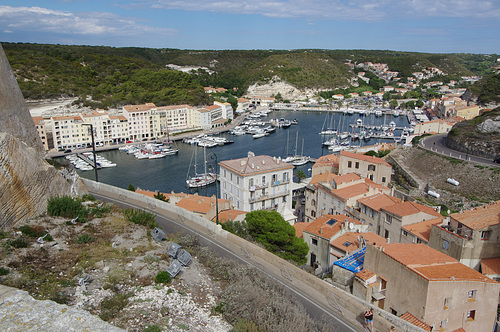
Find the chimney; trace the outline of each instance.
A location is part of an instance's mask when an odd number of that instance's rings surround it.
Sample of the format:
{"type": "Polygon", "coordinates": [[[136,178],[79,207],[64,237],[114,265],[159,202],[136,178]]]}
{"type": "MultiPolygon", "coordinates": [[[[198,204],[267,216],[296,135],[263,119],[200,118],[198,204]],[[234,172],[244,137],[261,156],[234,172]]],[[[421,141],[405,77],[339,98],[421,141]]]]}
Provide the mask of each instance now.
{"type": "Polygon", "coordinates": [[[386,244],[390,244],[390,240],[388,237],[386,240],[386,244]]]}

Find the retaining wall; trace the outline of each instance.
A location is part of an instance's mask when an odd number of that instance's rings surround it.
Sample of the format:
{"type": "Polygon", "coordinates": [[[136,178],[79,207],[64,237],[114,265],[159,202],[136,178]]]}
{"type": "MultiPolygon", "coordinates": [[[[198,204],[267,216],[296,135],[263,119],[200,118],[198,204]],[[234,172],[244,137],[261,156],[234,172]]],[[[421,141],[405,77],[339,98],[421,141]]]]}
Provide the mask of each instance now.
{"type": "MultiPolygon", "coordinates": [[[[120,188],[81,178],[89,192],[104,196],[145,209],[183,224],[198,233],[210,238],[235,254],[251,262],[254,266],[271,275],[276,279],[315,300],[335,314],[350,322],[361,330],[364,330],[364,322],[363,313],[372,305],[342,290],[284,260],[260,247],[224,230],[218,225],[191,212],[163,201],[120,188]]],[[[414,332],[422,332],[423,330],[381,309],[375,307],[374,324],[377,331],[389,331],[391,325],[397,326],[397,331],[414,332]]]]}

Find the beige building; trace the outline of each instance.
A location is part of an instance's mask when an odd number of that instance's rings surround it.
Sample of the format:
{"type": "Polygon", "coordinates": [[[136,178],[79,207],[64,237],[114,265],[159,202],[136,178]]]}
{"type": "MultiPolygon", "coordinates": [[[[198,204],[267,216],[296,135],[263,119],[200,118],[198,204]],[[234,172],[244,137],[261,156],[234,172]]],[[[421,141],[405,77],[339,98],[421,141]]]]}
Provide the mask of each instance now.
{"type": "Polygon", "coordinates": [[[414,135],[421,135],[427,133],[435,133],[439,134],[443,133],[447,133],[450,131],[454,124],[454,122],[441,120],[437,119],[439,120],[436,120],[425,122],[418,123],[414,128],[414,135]]]}
{"type": "Polygon", "coordinates": [[[440,218],[431,219],[416,223],[408,225],[402,227],[401,236],[401,243],[415,243],[420,244],[420,243],[428,245],[430,240],[430,236],[432,225],[436,225],[442,223],[444,217],[438,217],[440,218]]]}
{"type": "Polygon", "coordinates": [[[39,116],[36,116],[32,117],[34,123],[38,134],[42,142],[44,148],[47,152],[49,150],[48,141],[45,123],[43,117],[39,116]]]}
{"type": "Polygon", "coordinates": [[[430,241],[431,247],[459,260],[462,263],[478,271],[482,259],[487,258],[500,257],[500,200],[492,204],[482,206],[474,209],[452,214],[449,218],[449,222],[438,225],[434,225],[431,230],[430,241]]]}
{"type": "Polygon", "coordinates": [[[311,179],[309,183],[306,187],[304,192],[305,194],[305,198],[304,219],[306,222],[310,222],[317,218],[317,191],[319,183],[327,182],[331,182],[336,175],[332,173],[326,172],[325,173],[315,174],[311,179]]]}
{"type": "Polygon", "coordinates": [[[189,115],[192,107],[186,104],[181,105],[176,105],[157,107],[157,111],[160,112],[161,118],[165,119],[160,122],[162,134],[162,137],[166,135],[168,130],[169,133],[173,132],[180,131],[190,128],[188,120],[189,115]]]}
{"type": "Polygon", "coordinates": [[[52,130],[54,148],[59,151],[63,151],[66,149],[71,149],[87,147],[91,147],[92,145],[91,136],[89,132],[89,127],[83,126],[84,121],[81,116],[57,116],[50,119],[52,130]]]}
{"type": "Polygon", "coordinates": [[[453,110],[452,111],[452,116],[457,116],[463,118],[467,120],[470,120],[476,117],[480,114],[480,109],[478,105],[472,105],[470,106],[458,106],[453,110]]]}
{"type": "Polygon", "coordinates": [[[403,227],[409,225],[432,219],[440,218],[443,216],[434,209],[430,207],[417,203],[407,201],[381,208],[380,222],[377,228],[377,233],[385,238],[390,240],[393,243],[398,243],[402,242],[403,234],[403,227]]]}
{"type": "Polygon", "coordinates": [[[379,226],[381,222],[381,209],[385,207],[391,206],[397,204],[402,201],[399,199],[384,193],[377,193],[379,194],[372,195],[365,198],[362,198],[357,201],[357,206],[356,210],[355,217],[360,220],[365,224],[369,224],[369,230],[378,234],[380,233],[379,226]]]}
{"type": "Polygon", "coordinates": [[[349,173],[355,173],[376,183],[387,186],[391,180],[392,166],[382,159],[377,157],[354,153],[346,151],[342,151],[340,154],[339,165],[339,175],[343,175],[349,173]]]}
{"type": "Polygon", "coordinates": [[[498,297],[500,290],[500,284],[476,271],[460,263],[456,260],[424,244],[401,244],[397,243],[379,246],[367,245],[365,254],[363,275],[355,278],[353,289],[354,294],[395,315],[400,316],[408,312],[419,320],[434,327],[434,331],[479,331],[493,331],[497,313],[498,297]]]}
{"type": "Polygon", "coordinates": [[[248,99],[240,97],[240,98],[237,99],[238,103],[238,105],[236,111],[238,113],[243,113],[249,110],[250,106],[250,102],[248,99]]]}
{"type": "Polygon", "coordinates": [[[312,177],[313,177],[320,174],[327,173],[331,173],[338,174],[339,166],[339,156],[338,156],[334,154],[328,154],[330,155],[325,155],[318,158],[314,164],[312,168],[312,174],[311,172],[312,177]]]}
{"type": "Polygon", "coordinates": [[[115,116],[110,114],[109,118],[110,122],[110,126],[111,136],[112,143],[125,143],[129,138],[129,128],[127,119],[122,115],[115,116]]]}
{"type": "Polygon", "coordinates": [[[146,103],[148,104],[136,105],[127,105],[123,107],[123,116],[128,120],[129,128],[129,135],[130,140],[134,141],[138,141],[147,140],[152,137],[150,129],[150,116],[152,108],[156,109],[156,105],[152,103],[146,103]]]}

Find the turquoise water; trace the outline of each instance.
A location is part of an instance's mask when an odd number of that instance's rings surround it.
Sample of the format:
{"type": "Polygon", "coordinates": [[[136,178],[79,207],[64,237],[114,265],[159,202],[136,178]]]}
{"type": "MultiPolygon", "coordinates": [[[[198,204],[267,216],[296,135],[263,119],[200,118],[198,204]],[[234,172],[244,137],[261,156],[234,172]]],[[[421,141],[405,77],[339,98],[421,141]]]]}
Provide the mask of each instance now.
{"type": "MultiPolygon", "coordinates": [[[[177,141],[178,154],[151,160],[147,159],[139,160],[123,151],[115,150],[98,153],[107,159],[117,164],[117,167],[100,169],[98,173],[99,181],[122,188],[127,188],[130,183],[136,188],[165,192],[179,192],[192,193],[197,192],[201,195],[210,196],[215,194],[215,184],[199,189],[189,189],[185,182],[193,153],[193,149],[198,149],[198,172],[202,171],[202,164],[203,148],[177,141]]],[[[286,157],[287,153],[294,154],[296,139],[298,133],[297,145],[298,149],[297,153],[301,154],[303,144],[303,154],[315,158],[331,153],[328,149],[322,147],[323,138],[320,134],[328,112],[277,111],[262,119],[267,120],[273,118],[298,119],[298,125],[293,125],[288,128],[279,128],[269,136],[263,138],[255,139],[250,135],[234,136],[227,134],[221,134],[235,143],[205,150],[212,160],[211,164],[215,166],[215,157],[219,161],[242,158],[247,156],[248,151],[252,151],[257,155],[265,154],[265,155],[286,157]]],[[[404,115],[398,117],[388,116],[384,117],[362,116],[364,123],[378,125],[394,121],[398,127],[408,127],[409,123],[404,115]]],[[[337,130],[339,122],[344,118],[344,131],[353,131],[348,125],[357,121],[358,115],[344,115],[341,113],[334,113],[334,118],[332,123],[337,130]]],[[[294,173],[300,169],[310,176],[310,169],[313,164],[309,163],[295,168],[294,173]]],[[[79,172],[80,176],[95,180],[93,171],[79,172]]],[[[371,145],[381,141],[372,139],[368,142],[358,141],[354,144],[371,145]]],[[[394,135],[399,136],[401,131],[396,131],[394,135]]]]}

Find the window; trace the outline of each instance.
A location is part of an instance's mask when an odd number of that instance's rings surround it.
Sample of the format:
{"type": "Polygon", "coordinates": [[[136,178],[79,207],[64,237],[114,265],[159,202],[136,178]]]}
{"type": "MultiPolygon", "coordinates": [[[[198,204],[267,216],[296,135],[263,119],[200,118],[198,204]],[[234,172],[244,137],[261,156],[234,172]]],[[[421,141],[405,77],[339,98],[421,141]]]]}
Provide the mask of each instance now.
{"type": "Polygon", "coordinates": [[[382,177],[382,182],[385,183],[386,181],[386,177],[382,177]]]}
{"type": "Polygon", "coordinates": [[[391,313],[396,316],[397,316],[397,311],[395,309],[391,308],[391,313]]]}
{"type": "Polygon", "coordinates": [[[446,328],[447,320],[444,320],[440,322],[440,329],[445,330],[446,328]]]}
{"type": "Polygon", "coordinates": [[[474,321],[475,317],[475,310],[470,310],[472,311],[468,311],[467,314],[467,321],[474,321]]]}
{"type": "Polygon", "coordinates": [[[451,297],[447,297],[446,299],[445,297],[444,304],[444,308],[445,310],[449,308],[451,305],[451,299],[452,299],[451,297]]]}
{"type": "Polygon", "coordinates": [[[348,168],[351,168],[352,166],[352,161],[348,161],[348,168]]]}
{"type": "Polygon", "coordinates": [[[317,239],[312,238],[311,241],[312,245],[317,245],[318,243],[317,239]]]}
{"type": "Polygon", "coordinates": [[[402,230],[402,235],[404,236],[408,236],[408,232],[404,230],[402,230]]]}
{"type": "Polygon", "coordinates": [[[392,224],[392,216],[388,215],[386,215],[386,223],[388,224],[392,224]]]}
{"type": "Polygon", "coordinates": [[[375,169],[375,165],[368,165],[368,171],[375,171],[376,167],[375,169]]]}
{"type": "Polygon", "coordinates": [[[316,212],[313,210],[311,210],[311,217],[316,217],[316,212]]]}
{"type": "Polygon", "coordinates": [[[443,249],[448,250],[449,248],[449,241],[447,240],[443,240],[443,249]]]}
{"type": "Polygon", "coordinates": [[[489,240],[491,235],[492,230],[487,230],[489,231],[482,231],[481,234],[481,240],[489,240]]]}
{"type": "Polygon", "coordinates": [[[476,293],[478,291],[474,290],[470,290],[469,292],[468,290],[468,302],[470,302],[475,301],[476,293]]]}
{"type": "Polygon", "coordinates": [[[359,169],[359,162],[356,162],[355,164],[355,168],[358,169],[359,169]]]}

